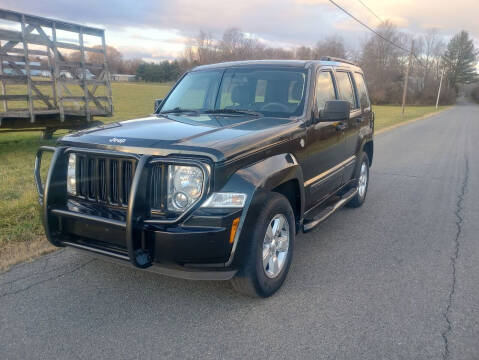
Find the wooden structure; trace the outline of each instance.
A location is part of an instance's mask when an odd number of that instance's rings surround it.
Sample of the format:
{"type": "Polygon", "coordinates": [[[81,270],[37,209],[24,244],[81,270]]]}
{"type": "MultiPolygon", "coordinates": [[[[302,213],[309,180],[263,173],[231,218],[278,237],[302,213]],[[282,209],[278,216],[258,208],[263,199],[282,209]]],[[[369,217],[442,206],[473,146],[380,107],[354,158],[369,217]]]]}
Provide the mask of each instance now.
{"type": "Polygon", "coordinates": [[[0,9],[0,79],[1,83],[0,104],[0,131],[18,131],[36,129],[43,130],[47,135],[60,128],[75,129],[87,127],[93,116],[111,116],[113,112],[110,77],[107,61],[104,30],[57,20],[0,9]],[[95,58],[95,62],[87,62],[91,58],[95,58]]]}

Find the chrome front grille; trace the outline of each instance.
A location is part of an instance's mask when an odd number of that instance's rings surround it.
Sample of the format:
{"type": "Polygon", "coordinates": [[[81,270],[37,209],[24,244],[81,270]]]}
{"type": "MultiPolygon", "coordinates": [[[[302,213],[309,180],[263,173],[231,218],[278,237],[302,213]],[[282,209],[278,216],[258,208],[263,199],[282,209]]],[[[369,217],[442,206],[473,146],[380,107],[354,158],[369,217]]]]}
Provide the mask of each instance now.
{"type": "Polygon", "coordinates": [[[112,206],[127,207],[133,178],[135,171],[137,160],[130,158],[120,158],[110,157],[94,154],[77,153],[77,172],[76,176],[77,190],[77,196],[87,201],[101,203],[112,206]]]}

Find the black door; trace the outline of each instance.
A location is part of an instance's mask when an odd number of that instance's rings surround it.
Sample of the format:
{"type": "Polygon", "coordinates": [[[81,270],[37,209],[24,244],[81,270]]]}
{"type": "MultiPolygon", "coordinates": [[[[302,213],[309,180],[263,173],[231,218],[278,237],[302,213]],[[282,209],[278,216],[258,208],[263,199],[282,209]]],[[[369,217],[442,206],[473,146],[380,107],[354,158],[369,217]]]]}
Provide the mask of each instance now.
{"type": "MultiPolygon", "coordinates": [[[[305,182],[306,209],[309,209],[320,202],[337,189],[340,185],[341,179],[337,172],[338,166],[344,159],[345,155],[345,139],[343,127],[337,121],[321,122],[312,121],[308,129],[306,144],[306,151],[307,155],[303,165],[303,174],[305,182]]],[[[332,71],[328,70],[323,70],[318,72],[316,80],[314,112],[316,118],[318,118],[319,113],[324,107],[325,101],[338,99],[337,98],[332,71]]]]}

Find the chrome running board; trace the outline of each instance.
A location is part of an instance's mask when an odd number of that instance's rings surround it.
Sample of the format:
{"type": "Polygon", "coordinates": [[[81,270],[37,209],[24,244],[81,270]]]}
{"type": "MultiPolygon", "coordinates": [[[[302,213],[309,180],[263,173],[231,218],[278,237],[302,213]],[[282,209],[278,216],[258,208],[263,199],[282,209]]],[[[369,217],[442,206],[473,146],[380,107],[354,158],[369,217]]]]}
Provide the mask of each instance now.
{"type": "Polygon", "coordinates": [[[326,207],[317,214],[312,220],[306,219],[303,225],[303,232],[307,232],[313,229],[317,225],[325,220],[330,216],[336,211],[342,207],[348,202],[356,195],[358,191],[357,187],[351,189],[343,195],[342,195],[341,199],[334,204],[326,207]]]}

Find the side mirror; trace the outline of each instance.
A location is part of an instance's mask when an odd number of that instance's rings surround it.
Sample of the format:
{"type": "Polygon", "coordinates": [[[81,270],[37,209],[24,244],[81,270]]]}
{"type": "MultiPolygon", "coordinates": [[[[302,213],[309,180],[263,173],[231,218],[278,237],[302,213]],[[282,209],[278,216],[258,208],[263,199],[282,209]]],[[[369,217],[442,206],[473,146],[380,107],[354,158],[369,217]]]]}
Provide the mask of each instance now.
{"type": "Polygon", "coordinates": [[[349,119],[350,115],[350,108],[351,106],[349,101],[341,100],[332,100],[326,102],[323,110],[320,111],[319,122],[336,121],[344,121],[349,119]]]}
{"type": "Polygon", "coordinates": [[[163,101],[163,99],[156,99],[154,103],[154,112],[156,112],[160,106],[163,101]]]}

